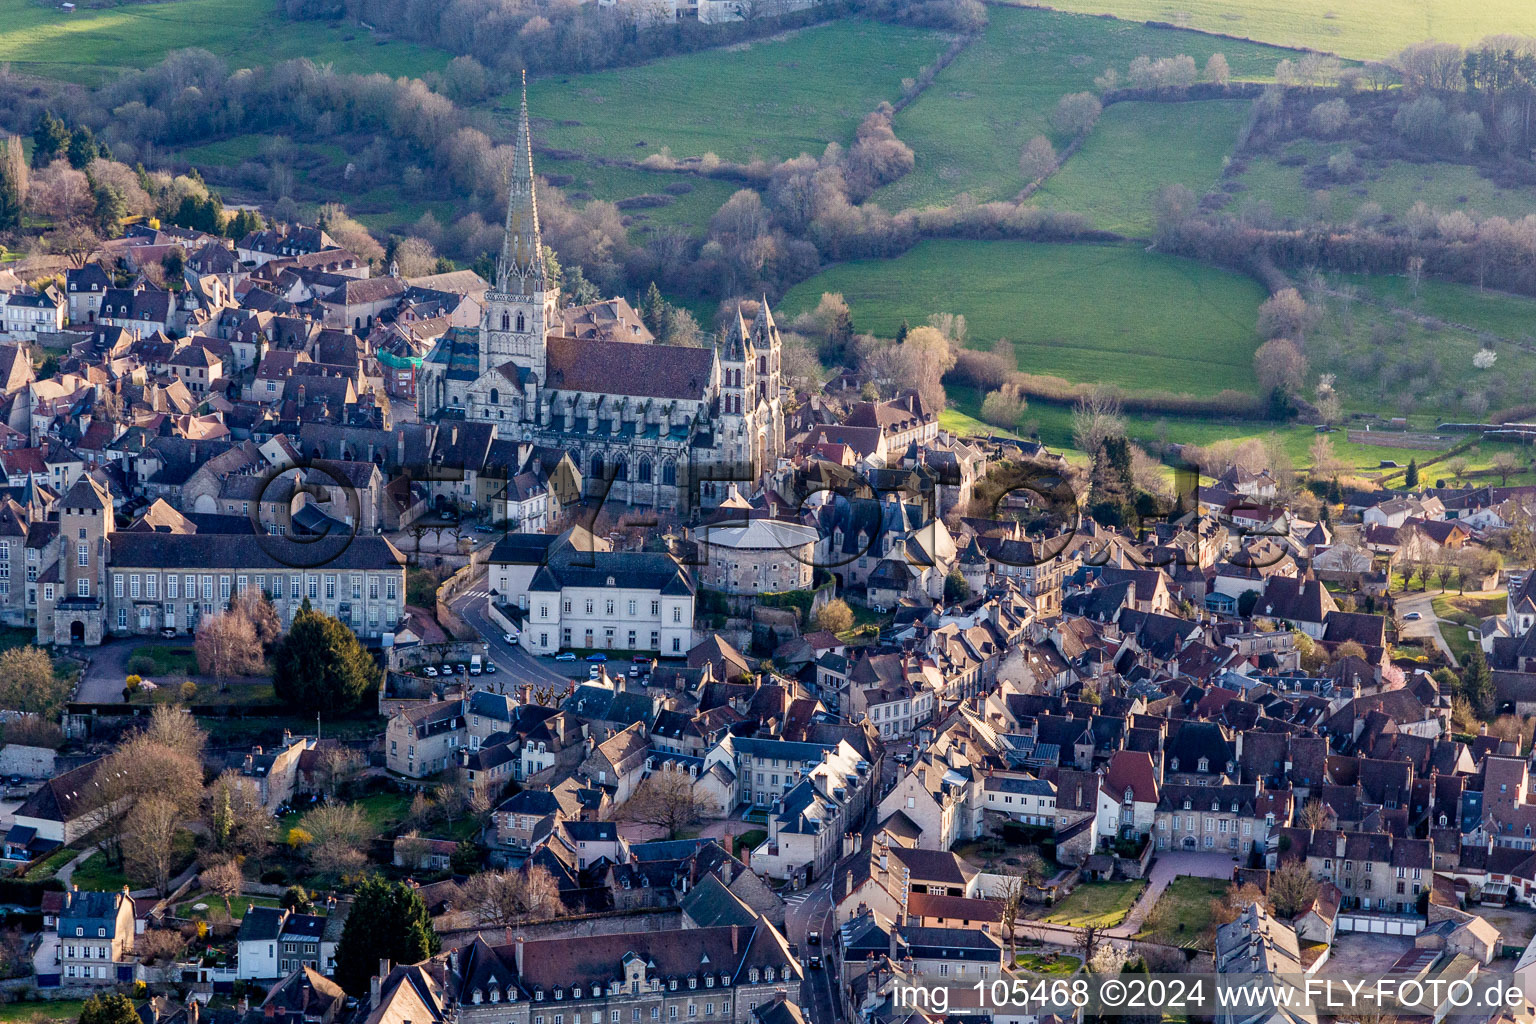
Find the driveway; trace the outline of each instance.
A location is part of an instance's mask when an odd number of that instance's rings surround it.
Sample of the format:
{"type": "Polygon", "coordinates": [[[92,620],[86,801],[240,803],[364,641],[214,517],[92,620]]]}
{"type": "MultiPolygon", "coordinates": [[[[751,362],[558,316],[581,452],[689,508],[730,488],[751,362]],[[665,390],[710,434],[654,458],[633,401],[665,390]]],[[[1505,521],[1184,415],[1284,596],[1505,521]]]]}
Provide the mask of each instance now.
{"type": "Polygon", "coordinates": [[[1442,622],[1456,629],[1466,629],[1462,624],[1438,618],[1433,607],[1433,599],[1443,591],[1433,591],[1400,593],[1394,596],[1396,612],[1402,624],[1401,634],[1403,638],[1428,638],[1447,658],[1452,666],[1459,666],[1444,638],[1440,628],[1442,622]],[[1403,617],[1416,611],[1421,617],[1415,621],[1403,621],[1403,617]]]}
{"type": "Polygon", "coordinates": [[[191,636],[182,635],[174,638],[140,636],[110,640],[98,647],[84,649],[92,661],[78,684],[76,701],[84,703],[123,703],[122,689],[128,673],[126,663],[133,651],[139,647],[156,645],[190,647],[194,641],[191,636]]]}

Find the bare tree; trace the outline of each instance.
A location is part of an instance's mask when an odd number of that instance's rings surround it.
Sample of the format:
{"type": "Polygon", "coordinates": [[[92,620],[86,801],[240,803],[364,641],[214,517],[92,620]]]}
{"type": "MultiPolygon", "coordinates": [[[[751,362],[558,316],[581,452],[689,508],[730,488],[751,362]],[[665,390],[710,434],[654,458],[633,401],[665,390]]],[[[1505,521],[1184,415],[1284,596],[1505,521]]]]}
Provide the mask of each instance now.
{"type": "Polygon", "coordinates": [[[159,795],[152,795],[138,801],[125,822],[125,833],[122,839],[125,863],[130,875],[148,882],[163,895],[175,861],[175,841],[180,813],[175,801],[159,795]]]}
{"type": "Polygon", "coordinates": [[[232,901],[239,896],[244,882],[244,878],[238,860],[226,859],[206,868],[199,874],[199,881],[206,890],[220,897],[224,901],[227,914],[233,918],[232,901]]]}
{"type": "Polygon", "coordinates": [[[454,909],[469,915],[479,924],[494,927],[504,927],[532,920],[549,919],[563,913],[564,907],[555,877],[543,866],[529,865],[517,871],[485,872],[471,876],[461,888],[453,902],[454,909]]]}
{"type": "Polygon", "coordinates": [[[1268,894],[1276,912],[1283,917],[1290,918],[1303,911],[1312,904],[1317,895],[1319,887],[1303,860],[1291,859],[1284,863],[1269,876],[1268,894]]]}
{"type": "Polygon", "coordinates": [[[684,772],[675,770],[663,770],[654,773],[643,781],[620,810],[620,814],[628,820],[665,829],[668,839],[675,838],[685,829],[699,820],[707,809],[707,804],[694,787],[694,779],[684,772]]]}
{"type": "Polygon", "coordinates": [[[145,740],[162,746],[194,760],[201,760],[208,737],[193,716],[182,709],[160,706],[152,712],[150,722],[143,734],[145,740]]]}
{"type": "Polygon", "coordinates": [[[0,655],[0,708],[51,718],[58,716],[68,698],[68,685],[54,674],[51,658],[41,648],[30,646],[10,648],[0,655]]]}
{"type": "Polygon", "coordinates": [[[212,676],[222,687],[227,676],[248,674],[260,666],[262,651],[253,624],[239,611],[227,610],[202,619],[198,623],[194,644],[199,669],[203,674],[212,676]]]}
{"type": "Polygon", "coordinates": [[[431,851],[431,846],[428,840],[422,837],[418,831],[411,829],[394,842],[394,853],[401,866],[409,869],[420,870],[428,866],[428,861],[431,851]]]}
{"type": "Polygon", "coordinates": [[[1102,930],[1098,925],[1083,925],[1077,932],[1075,949],[1079,952],[1082,963],[1088,964],[1092,959],[1100,944],[1102,937],[1102,930]]]}
{"type": "Polygon", "coordinates": [[[326,804],[312,810],[303,817],[299,827],[312,838],[305,851],[313,863],[320,871],[337,874],[360,866],[366,859],[363,849],[374,834],[371,825],[359,807],[347,804],[326,804]]]}
{"type": "Polygon", "coordinates": [[[277,640],[283,632],[281,621],[273,605],[260,588],[248,586],[235,595],[231,610],[237,612],[251,623],[258,642],[264,650],[277,640]]]}
{"type": "Polygon", "coordinates": [[[209,786],[204,801],[204,821],[215,850],[234,855],[261,856],[274,839],[274,824],[271,816],[262,802],[260,792],[255,780],[242,774],[236,769],[228,769],[209,786]]]}
{"type": "Polygon", "coordinates": [[[1014,964],[1018,962],[1016,926],[1021,912],[1024,894],[1027,884],[1022,875],[1007,873],[1002,876],[993,889],[993,899],[999,904],[1000,924],[1009,945],[1009,963],[1014,964]]]}
{"type": "Polygon", "coordinates": [[[339,745],[321,746],[316,752],[314,763],[315,784],[326,797],[334,796],[338,789],[359,776],[364,767],[363,758],[356,750],[339,745]]]}
{"type": "Polygon", "coordinates": [[[1110,438],[1124,436],[1126,428],[1125,420],[1121,413],[1121,402],[1119,396],[1112,388],[1098,387],[1079,398],[1074,407],[1072,417],[1074,445],[1079,450],[1092,454],[1098,452],[1104,441],[1110,438]]]}

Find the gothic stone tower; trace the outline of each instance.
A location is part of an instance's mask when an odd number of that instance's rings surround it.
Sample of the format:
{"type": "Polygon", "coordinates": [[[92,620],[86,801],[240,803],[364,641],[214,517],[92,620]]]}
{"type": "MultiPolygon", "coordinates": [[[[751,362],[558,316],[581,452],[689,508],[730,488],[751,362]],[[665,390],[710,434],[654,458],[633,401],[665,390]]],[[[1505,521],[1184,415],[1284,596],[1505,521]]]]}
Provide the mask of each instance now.
{"type": "Polygon", "coordinates": [[[542,249],[531,150],[531,138],[525,78],[510,181],[504,239],[494,281],[487,293],[479,346],[479,372],[483,374],[510,361],[530,372],[530,394],[546,382],[546,341],[558,309],[558,283],[548,280],[542,249]]]}

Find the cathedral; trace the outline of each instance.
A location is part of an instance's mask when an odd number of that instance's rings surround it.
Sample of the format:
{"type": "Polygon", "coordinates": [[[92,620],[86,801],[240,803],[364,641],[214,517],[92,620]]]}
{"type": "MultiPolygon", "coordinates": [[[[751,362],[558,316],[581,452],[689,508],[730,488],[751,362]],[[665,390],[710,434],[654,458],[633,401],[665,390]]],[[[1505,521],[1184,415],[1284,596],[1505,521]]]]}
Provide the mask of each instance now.
{"type": "Polygon", "coordinates": [[[517,133],[503,246],[478,329],[450,329],[425,358],[417,393],[421,418],[495,423],[498,437],[566,450],[578,466],[586,493],[633,505],[667,509],[717,505],[735,483],[741,491],[752,490],[785,450],[785,428],[780,392],[781,336],[765,301],[750,325],[738,314],[720,345],[704,349],[661,345],[637,322],[622,330],[586,331],[599,308],[629,310],[623,299],[581,307],[561,306],[558,283],[548,277],[541,241],[525,87],[517,133]]]}

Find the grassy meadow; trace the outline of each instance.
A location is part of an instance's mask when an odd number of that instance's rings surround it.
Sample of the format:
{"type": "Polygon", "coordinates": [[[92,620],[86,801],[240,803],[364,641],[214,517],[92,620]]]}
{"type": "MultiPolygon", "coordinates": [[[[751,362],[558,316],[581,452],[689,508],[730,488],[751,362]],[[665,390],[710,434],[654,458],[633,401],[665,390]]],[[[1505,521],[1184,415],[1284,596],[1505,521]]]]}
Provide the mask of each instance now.
{"type": "Polygon", "coordinates": [[[237,67],[271,63],[304,56],[343,72],[367,73],[386,69],[390,74],[415,76],[444,67],[452,55],[409,42],[384,40],[356,26],[310,21],[289,21],[278,15],[279,0],[168,0],[95,9],[82,5],[73,12],[27,0],[0,0],[0,62],[9,63],[15,71],[97,85],[125,71],[154,65],[172,50],[196,46],[211,51],[237,67]]]}
{"type": "Polygon", "coordinates": [[[1355,0],[1341,3],[1336,0],[1053,0],[1052,7],[1084,13],[1107,14],[1131,20],[1168,22],[1207,32],[1217,32],[1287,46],[1309,47],[1359,59],[1382,59],[1413,43],[1431,39],[1471,44],[1492,33],[1536,34],[1536,6],[1525,0],[1355,0]]]}
{"type": "Polygon", "coordinates": [[[888,209],[944,204],[965,191],[981,202],[1014,197],[1026,184],[1017,162],[1024,145],[1036,134],[1051,135],[1059,150],[1070,140],[1051,131],[1048,118],[1062,95],[1092,89],[1094,78],[1112,66],[1122,74],[1136,56],[1168,57],[1188,53],[1202,67],[1212,52],[1226,55],[1235,78],[1269,78],[1285,51],[1192,33],[1154,29],[1127,22],[993,6],[984,35],[938,75],[931,88],[895,118],[895,133],[914,149],[916,165],[912,173],[879,191],[875,198],[888,209]]]}
{"type": "Polygon", "coordinates": [[[1183,184],[1199,195],[1216,183],[1251,106],[1246,100],[1183,103],[1125,102],[1108,107],[1080,150],[1031,197],[1039,205],[1086,214],[1096,228],[1133,236],[1146,236],[1154,229],[1153,196],[1166,185],[1183,184]]]}
{"type": "Polygon", "coordinates": [[[924,242],[896,259],[854,261],[834,266],[790,290],[780,305],[789,316],[814,306],[823,292],[841,292],[851,307],[856,329],[892,337],[903,320],[918,324],[937,311],[965,314],[974,346],[986,349],[997,337],[1010,339],[1022,370],[1080,381],[1111,383],[1129,390],[1149,389],[1209,396],[1224,389],[1253,390],[1252,355],[1258,343],[1253,324],[1264,289],[1252,279],[1191,261],[1124,247],[946,240],[924,242]]]}
{"type": "Polygon", "coordinates": [[[1277,217],[1304,220],[1320,213],[1338,223],[1350,220],[1365,202],[1376,203],[1387,216],[1401,216],[1419,201],[1444,212],[1462,210],[1469,213],[1519,218],[1536,211],[1536,188],[1504,188],[1484,176],[1473,166],[1442,161],[1412,162],[1362,159],[1360,180],[1327,184],[1324,188],[1309,188],[1303,176],[1308,164],[1324,164],[1332,154],[1351,148],[1346,141],[1328,143],[1311,139],[1297,139],[1287,144],[1280,159],[1266,154],[1249,160],[1241,173],[1233,176],[1237,186],[1227,207],[1236,213],[1249,203],[1266,203],[1277,217]],[[1290,162],[1304,157],[1304,165],[1290,162]]]}
{"type": "MultiPolygon", "coordinates": [[[[537,120],[534,133],[541,145],[590,156],[634,160],[668,149],[674,157],[699,157],[711,151],[724,160],[785,159],[804,152],[819,156],[829,141],[850,142],[858,122],[881,102],[900,99],[903,82],[941,55],[950,40],[938,32],[846,19],[723,49],[666,58],[638,66],[586,74],[543,78],[528,84],[530,109],[537,120]]],[[[503,97],[503,108],[510,116],[517,97],[503,97]]]]}
{"type": "Polygon", "coordinates": [[[579,207],[592,200],[608,200],[618,204],[631,233],[641,235],[661,227],[676,227],[696,237],[704,234],[712,217],[740,186],[729,181],[690,174],[667,173],[586,160],[541,156],[537,158],[538,173],[562,191],[568,201],[579,207]]]}

